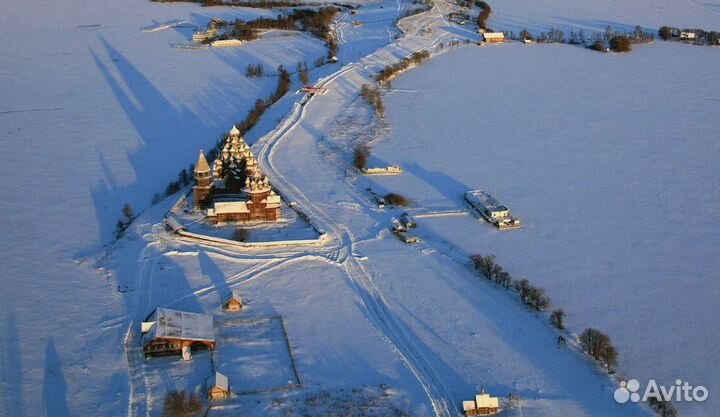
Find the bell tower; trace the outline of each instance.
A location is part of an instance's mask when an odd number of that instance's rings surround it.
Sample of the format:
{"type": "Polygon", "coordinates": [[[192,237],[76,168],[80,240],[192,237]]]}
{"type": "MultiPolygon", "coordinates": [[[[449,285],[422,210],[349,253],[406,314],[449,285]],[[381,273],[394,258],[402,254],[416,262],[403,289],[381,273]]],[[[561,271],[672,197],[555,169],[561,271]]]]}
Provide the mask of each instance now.
{"type": "Polygon", "coordinates": [[[195,208],[200,208],[209,205],[209,198],[211,191],[212,177],[211,170],[202,150],[201,149],[194,170],[194,177],[196,184],[193,188],[194,202],[195,208]]]}

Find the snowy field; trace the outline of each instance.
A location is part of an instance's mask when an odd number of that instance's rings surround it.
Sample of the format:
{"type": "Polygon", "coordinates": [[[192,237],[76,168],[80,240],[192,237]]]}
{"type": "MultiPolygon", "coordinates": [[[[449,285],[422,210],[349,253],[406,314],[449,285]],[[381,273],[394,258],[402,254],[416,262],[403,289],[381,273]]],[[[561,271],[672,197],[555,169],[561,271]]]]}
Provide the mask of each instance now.
{"type": "MultiPolygon", "coordinates": [[[[401,10],[398,1],[370,2],[355,16],[342,16],[338,28],[340,62],[311,72],[313,81],[337,72],[330,94],[312,100],[298,129],[287,132],[273,151],[271,181],[283,183],[336,238],[335,246],[317,249],[282,249],[237,253],[178,242],[156,227],[173,200],[148,209],[150,198],[196,159],[198,148],[208,148],[259,99],[275,89],[276,78],[246,79],[245,66],[262,62],[267,69],[313,61],[327,52],[322,42],[305,35],[261,40],[235,49],[180,50],[171,45],[188,42],[192,29],[182,28],[146,33],[142,27],[180,19],[202,27],[212,17],[249,19],[278,13],[259,9],[206,8],[184,3],[53,1],[4,3],[0,8],[0,134],[4,148],[0,161],[4,178],[0,249],[3,253],[0,300],[0,416],[108,416],[157,414],[162,390],[174,387],[194,388],[208,365],[198,360],[196,373],[172,362],[166,374],[139,366],[123,346],[130,326],[158,306],[218,314],[222,300],[235,285],[241,287],[250,306],[266,316],[282,315],[301,377],[309,393],[329,393],[330,403],[344,401],[349,390],[386,384],[392,404],[417,416],[431,415],[436,400],[460,401],[482,386],[520,393],[532,415],[644,415],[638,407],[619,407],[611,400],[611,382],[573,354],[555,349],[548,326],[510,301],[470,303],[466,296],[483,297],[483,286],[475,286],[472,274],[447,260],[430,246],[407,248],[385,232],[390,214],[373,210],[317,152],[320,138],[368,80],[369,71],[443,38],[469,35],[432,13],[405,21],[409,39],[363,59],[398,35],[391,23],[401,10]],[[129,201],[142,214],[127,235],[107,253],[121,205],[129,201]],[[467,330],[482,336],[490,358],[462,345],[467,330]],[[494,311],[504,312],[508,326],[496,326],[494,311]],[[433,37],[417,36],[427,24],[433,27],[433,37]],[[415,286],[406,288],[398,276],[415,286]]],[[[633,219],[637,235],[623,234],[639,251],[639,263],[626,270],[630,256],[619,251],[585,257],[542,262],[535,242],[567,237],[574,227],[558,233],[561,223],[540,212],[554,203],[520,181],[520,187],[504,186],[505,175],[488,182],[460,177],[470,153],[443,145],[439,166],[424,165],[420,150],[414,163],[448,185],[447,195],[419,181],[406,184],[424,204],[455,204],[453,175],[468,186],[489,188],[529,223],[525,232],[501,236],[477,223],[482,246],[472,236],[473,229],[428,222],[426,232],[458,231],[443,237],[464,251],[492,248],[509,271],[542,282],[556,302],[569,310],[572,327],[581,328],[587,321],[609,331],[620,347],[623,369],[638,377],[654,371],[671,378],[673,370],[716,381],[717,352],[704,349],[717,341],[709,318],[717,313],[705,299],[717,291],[705,274],[716,269],[717,223],[706,215],[717,204],[716,179],[693,175],[710,171],[702,162],[717,155],[708,136],[716,126],[708,115],[702,125],[695,120],[718,105],[709,49],[657,45],[620,58],[561,48],[537,48],[555,68],[534,86],[482,90],[489,104],[556,84],[562,92],[568,76],[591,90],[575,90],[572,98],[554,96],[550,103],[566,104],[563,122],[604,126],[604,146],[583,156],[591,157],[619,149],[649,155],[643,167],[626,167],[616,160],[606,168],[649,169],[676,193],[659,201],[635,174],[635,183],[608,176],[605,183],[591,182],[617,206],[623,200],[610,189],[636,197],[630,203],[656,211],[633,219]],[[611,95],[597,103],[614,81],[612,62],[632,77],[623,88],[649,94],[626,108],[663,108],[664,131],[647,123],[642,147],[621,140],[635,120],[629,116],[615,124],[578,116],[577,103],[594,103],[603,110],[614,107],[611,95]],[[585,283],[602,276],[596,269],[645,277],[645,281],[616,281],[603,298],[580,312],[577,294],[592,295],[585,283]],[[657,168],[669,157],[648,144],[659,140],[693,163],[671,170],[657,168]],[[695,324],[675,320],[665,332],[629,325],[643,319],[657,326],[659,312],[670,311],[695,324]],[[686,283],[668,294],[666,285],[646,289],[651,275],[686,283]],[[660,260],[643,241],[659,238],[665,245],[660,260]],[[657,228],[658,209],[669,209],[667,224],[684,227],[657,228]],[[561,272],[577,271],[561,286],[553,275],[564,262],[561,272]],[[663,106],[666,88],[676,93],[678,106],[663,106]],[[622,303],[603,302],[609,291],[623,291],[622,303]],[[681,358],[661,346],[676,345],[688,350],[681,358]],[[618,314],[630,302],[648,309],[618,314]],[[662,356],[651,364],[641,347],[662,356]],[[686,237],[699,230],[700,249],[686,237]],[[684,215],[688,203],[703,216],[684,215]],[[514,255],[527,244],[527,259],[514,255]],[[684,146],[669,140],[680,135],[684,146]],[[582,271],[583,282],[572,281],[582,271]]],[[[526,10],[523,2],[513,0],[493,7],[498,29],[587,24],[602,30],[608,22],[623,24],[695,26],[711,29],[718,16],[718,2],[665,1],[622,4],[606,1],[570,6],[559,0],[545,0],[526,10]]],[[[463,91],[448,73],[477,77],[483,61],[513,55],[493,81],[514,87],[543,73],[543,66],[516,64],[527,51],[510,47],[485,49],[472,58],[459,51],[439,60],[479,60],[474,70],[458,64],[407,99],[435,91],[431,98],[452,99],[463,91]]],[[[527,103],[513,101],[514,113],[495,105],[488,109],[519,124],[560,142],[570,134],[558,135],[557,112],[536,96],[527,103]]],[[[270,109],[246,139],[252,144],[276,126],[301,96],[290,94],[270,109]]],[[[582,224],[606,239],[593,248],[618,248],[615,233],[626,218],[614,213],[610,229],[584,215],[582,224]]],[[[574,183],[549,195],[564,193],[568,203],[592,212],[598,208],[579,197],[597,195],[574,183]],[[569,192],[581,192],[573,203],[569,192]]],[[[388,147],[400,142],[402,126],[393,109],[398,95],[387,100],[396,138],[388,147]]],[[[397,150],[377,148],[389,161],[403,163],[397,150]]],[[[556,166],[554,182],[576,162],[568,159],[556,166]]],[[[549,149],[539,142],[519,160],[549,149]]],[[[421,101],[412,101],[414,110],[430,121],[421,101]]],[[[396,81],[396,87],[422,74],[422,69],[396,81]]],[[[469,118],[465,115],[446,119],[461,127],[469,118]]],[[[573,241],[559,241],[577,251],[584,240],[573,241]]],[[[559,155],[578,155],[584,147],[578,146],[559,155]]],[[[300,393],[291,400],[303,404],[310,398],[300,393]]],[[[423,177],[417,168],[402,179],[423,177]]],[[[479,132],[485,117],[472,117],[479,132]]],[[[265,416],[259,405],[247,414],[265,416]]],[[[313,407],[296,406],[297,414],[313,407]]],[[[288,410],[277,406],[275,416],[288,410]]]]}
{"type": "Polygon", "coordinates": [[[299,386],[300,382],[294,372],[291,355],[286,342],[282,322],[280,317],[244,319],[238,318],[227,318],[218,322],[219,329],[218,348],[214,355],[214,362],[216,370],[227,376],[232,383],[231,391],[235,395],[265,390],[287,389],[299,386]]]}
{"type": "MultiPolygon", "coordinates": [[[[720,222],[718,216],[720,182],[717,108],[720,84],[713,81],[717,49],[663,44],[637,48],[630,55],[604,55],[569,46],[512,46],[464,49],[435,60],[393,81],[394,88],[416,91],[385,96],[392,134],[373,148],[378,158],[402,165],[407,175],[377,178],[377,188],[403,193],[422,207],[461,208],[463,191],[479,188],[493,193],[526,223],[523,231],[500,232],[470,216],[423,219],[418,232],[431,244],[465,253],[497,254],[499,263],[517,278],[526,278],[547,290],[554,303],[567,311],[569,324],[575,332],[593,326],[609,333],[619,348],[621,369],[625,375],[643,380],[653,377],[670,385],[677,378],[707,387],[712,393],[720,390],[719,368],[708,364],[719,362],[715,317],[720,313],[715,297],[720,291],[716,277],[720,264],[720,222]]],[[[685,414],[700,416],[718,412],[719,403],[711,398],[704,406],[678,405],[685,414]]]]}

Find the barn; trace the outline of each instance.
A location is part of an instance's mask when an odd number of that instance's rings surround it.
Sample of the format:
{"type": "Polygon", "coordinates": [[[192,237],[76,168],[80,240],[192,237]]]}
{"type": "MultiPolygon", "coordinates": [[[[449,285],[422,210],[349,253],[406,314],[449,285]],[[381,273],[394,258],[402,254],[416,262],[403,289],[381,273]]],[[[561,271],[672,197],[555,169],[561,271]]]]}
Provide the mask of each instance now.
{"type": "Polygon", "coordinates": [[[484,32],[486,33],[482,33],[483,41],[487,43],[501,43],[505,42],[505,38],[504,33],[500,32],[484,32]]]}
{"type": "Polygon", "coordinates": [[[141,325],[143,350],[146,358],[155,356],[182,355],[183,360],[191,360],[191,351],[208,349],[212,351],[215,347],[214,324],[212,315],[186,312],[164,308],[156,308],[141,325]]]}

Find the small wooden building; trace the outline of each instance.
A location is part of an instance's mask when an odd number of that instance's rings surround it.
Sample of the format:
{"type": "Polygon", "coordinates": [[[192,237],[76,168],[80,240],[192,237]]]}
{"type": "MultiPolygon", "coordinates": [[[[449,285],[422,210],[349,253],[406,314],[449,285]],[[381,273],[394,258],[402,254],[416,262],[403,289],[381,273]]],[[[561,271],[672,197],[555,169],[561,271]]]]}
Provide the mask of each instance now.
{"type": "Polygon", "coordinates": [[[219,372],[215,372],[212,376],[208,378],[207,383],[208,395],[208,399],[211,401],[223,400],[229,398],[230,394],[228,377],[223,374],[219,372]]]}
{"type": "Polygon", "coordinates": [[[487,43],[503,43],[505,42],[505,38],[504,33],[500,32],[484,32],[486,33],[482,33],[483,41],[487,43]]]}
{"type": "Polygon", "coordinates": [[[243,307],[243,302],[242,297],[239,291],[235,289],[233,289],[231,294],[226,300],[224,304],[224,308],[229,311],[240,311],[243,307]]]}
{"type": "Polygon", "coordinates": [[[182,355],[183,360],[191,359],[191,350],[209,349],[213,350],[215,346],[214,324],[212,315],[186,312],[162,308],[156,308],[141,325],[143,351],[146,358],[154,356],[182,355]]]}
{"type": "Polygon", "coordinates": [[[696,39],[696,34],[693,32],[681,32],[680,35],[680,39],[682,40],[686,40],[691,41],[696,39]]]}
{"type": "Polygon", "coordinates": [[[475,396],[475,400],[463,401],[463,411],[465,416],[484,416],[496,414],[500,410],[498,397],[492,397],[488,394],[482,392],[475,396]]]}

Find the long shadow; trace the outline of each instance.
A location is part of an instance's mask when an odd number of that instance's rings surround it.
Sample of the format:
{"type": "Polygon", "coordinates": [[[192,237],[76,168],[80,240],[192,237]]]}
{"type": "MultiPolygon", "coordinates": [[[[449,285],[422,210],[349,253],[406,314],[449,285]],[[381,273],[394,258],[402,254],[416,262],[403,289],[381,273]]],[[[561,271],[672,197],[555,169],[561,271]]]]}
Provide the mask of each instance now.
{"type": "Polygon", "coordinates": [[[62,368],[62,364],[55,347],[54,338],[50,336],[46,345],[45,358],[45,371],[43,385],[43,399],[45,412],[47,417],[59,417],[70,416],[67,399],[68,390],[67,383],[62,368]]]}
{"type": "MultiPolygon", "coordinates": [[[[97,35],[108,58],[103,60],[97,52],[91,49],[90,53],[99,71],[107,83],[141,140],[140,148],[127,155],[127,159],[135,170],[136,182],[126,186],[120,186],[113,181],[108,181],[92,191],[92,198],[95,206],[102,243],[111,240],[113,229],[119,215],[119,209],[125,201],[137,199],[138,185],[158,183],[157,173],[160,167],[157,162],[160,155],[170,147],[180,145],[168,141],[167,137],[202,137],[212,124],[202,120],[190,110],[173,105],[146,77],[117,50],[100,35],[97,35]]],[[[113,176],[109,164],[101,163],[102,175],[110,180],[113,176]]],[[[169,176],[168,180],[175,179],[169,176]]]]}
{"type": "Polygon", "coordinates": [[[429,171],[423,168],[418,164],[413,162],[404,166],[403,169],[430,185],[452,202],[456,202],[460,203],[463,195],[467,191],[471,189],[465,184],[451,177],[444,173],[437,171],[429,171]]]}
{"type": "Polygon", "coordinates": [[[10,311],[6,305],[5,318],[5,324],[3,334],[4,345],[0,357],[0,373],[2,376],[2,380],[8,383],[9,388],[5,394],[6,398],[3,409],[6,416],[23,416],[23,395],[22,388],[23,373],[21,357],[21,350],[19,344],[19,338],[14,311],[10,311]],[[9,385],[14,383],[16,386],[9,385]]]}
{"type": "Polygon", "coordinates": [[[222,271],[209,256],[204,250],[200,250],[198,254],[198,258],[202,274],[207,277],[212,281],[219,296],[220,300],[226,300],[231,294],[231,290],[227,284],[225,275],[222,271]]]}

